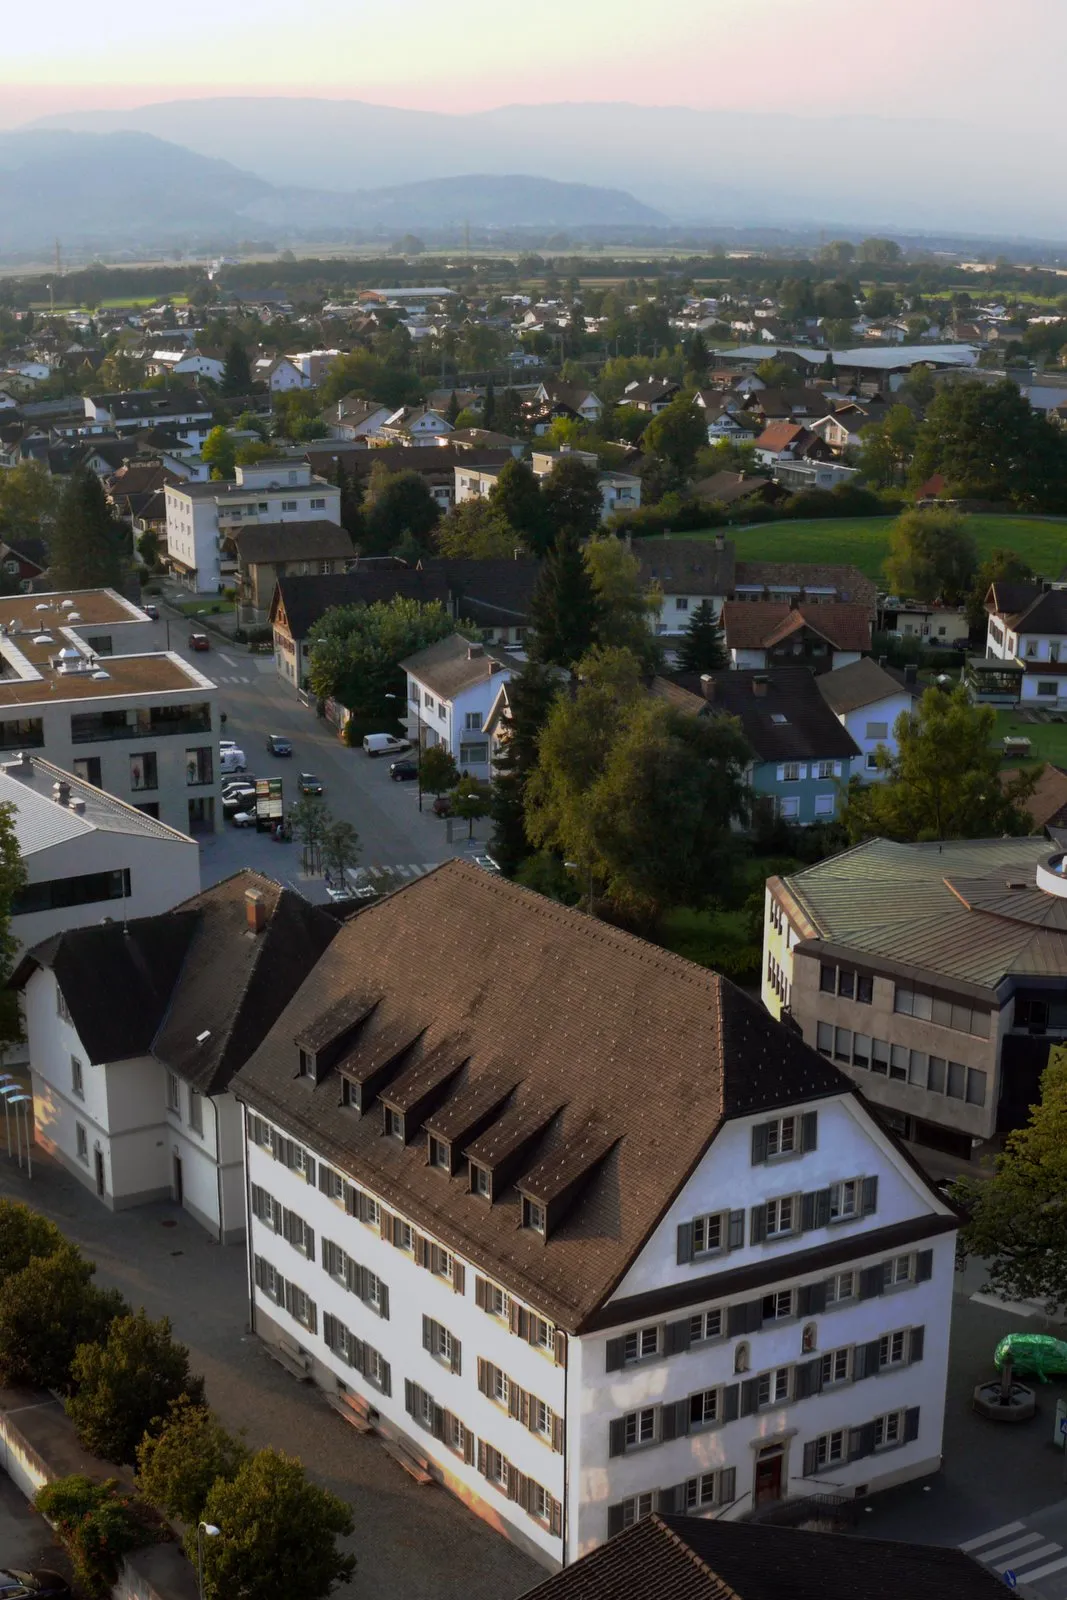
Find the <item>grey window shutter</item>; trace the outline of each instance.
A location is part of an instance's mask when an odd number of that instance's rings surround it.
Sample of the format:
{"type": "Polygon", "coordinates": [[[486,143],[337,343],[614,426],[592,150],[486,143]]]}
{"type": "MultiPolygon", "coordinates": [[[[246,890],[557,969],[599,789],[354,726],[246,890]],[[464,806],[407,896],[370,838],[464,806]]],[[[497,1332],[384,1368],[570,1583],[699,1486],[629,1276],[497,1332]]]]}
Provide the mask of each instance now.
{"type": "Polygon", "coordinates": [[[763,1242],[766,1236],[766,1204],[752,1206],[750,1216],[750,1243],[755,1244],[763,1242]]]}
{"type": "Polygon", "coordinates": [[[266,1280],[265,1263],[263,1258],[256,1256],[254,1259],[254,1275],[256,1286],[263,1290],[266,1280]]]}
{"type": "Polygon", "coordinates": [[[797,1315],[802,1318],[811,1314],[811,1302],[814,1285],[807,1285],[797,1288],[797,1315]]]}
{"type": "Polygon", "coordinates": [[[677,1233],[677,1264],[687,1264],[693,1260],[693,1227],[691,1222],[678,1224],[677,1233]]]}
{"type": "Polygon", "coordinates": [[[552,1448],[555,1453],[563,1453],[565,1445],[564,1423],[562,1417],[553,1414],[552,1425],[552,1448]]]}
{"type": "Polygon", "coordinates": [[[816,1473],[818,1465],[817,1454],[817,1441],[813,1440],[805,1444],[803,1455],[803,1476],[807,1478],[812,1476],[816,1473]]]}
{"type": "Polygon", "coordinates": [[[740,1416],[746,1416],[754,1413],[758,1407],[758,1379],[749,1379],[740,1384],[740,1416]]]}
{"type": "Polygon", "coordinates": [[[864,1353],[864,1371],[866,1376],[871,1376],[880,1372],[880,1340],[876,1339],[866,1343],[863,1347],[864,1353]]]}
{"type": "Polygon", "coordinates": [[[331,1177],[331,1170],[320,1162],[318,1174],[318,1186],[323,1193],[330,1193],[331,1187],[330,1181],[331,1177]]]}
{"type": "Polygon", "coordinates": [[[881,1264],[862,1269],[860,1274],[859,1299],[864,1300],[881,1295],[883,1290],[883,1272],[881,1264]]]}
{"type": "Polygon", "coordinates": [[[625,1418],[615,1418],[609,1424],[609,1457],[615,1457],[625,1454],[625,1418]]]}
{"type": "Polygon", "coordinates": [[[761,1331],[763,1325],[762,1306],[761,1300],[757,1300],[746,1303],[746,1331],[751,1332],[761,1331]]]}
{"type": "Polygon", "coordinates": [[[480,1392],[485,1395],[489,1395],[489,1387],[490,1365],[484,1358],[479,1357],[477,1363],[477,1385],[480,1392]]]}
{"type": "Polygon", "coordinates": [[[415,1386],[411,1380],[405,1378],[405,1411],[410,1415],[414,1416],[415,1412],[415,1386]]]}
{"type": "Polygon", "coordinates": [[[434,1324],[431,1318],[424,1315],[422,1319],[422,1340],[423,1348],[429,1352],[433,1353],[434,1347],[434,1324]]]}
{"type": "Polygon", "coordinates": [[[691,1341],[690,1328],[690,1319],[683,1318],[666,1324],[664,1340],[665,1354],[670,1355],[680,1353],[689,1349],[691,1341]]]}
{"type": "Polygon", "coordinates": [[[465,1293],[465,1265],[454,1258],[453,1263],[453,1273],[452,1282],[453,1292],[461,1295],[465,1293]]]}
{"type": "Polygon", "coordinates": [[[933,1254],[932,1250],[929,1249],[917,1252],[915,1282],[928,1281],[932,1275],[932,1262],[933,1254]]]}
{"type": "Polygon", "coordinates": [[[658,1490],[656,1494],[656,1510],[661,1514],[674,1514],[684,1509],[685,1483],[658,1490]]]}
{"type": "Polygon", "coordinates": [[[752,1146],[751,1161],[752,1165],[762,1164],[767,1160],[768,1152],[768,1129],[765,1123],[753,1125],[752,1132],[752,1146]]]}
{"type": "Polygon", "coordinates": [[[747,1307],[743,1304],[738,1304],[729,1307],[727,1313],[727,1333],[729,1337],[735,1337],[743,1334],[748,1331],[748,1319],[747,1307]]]}
{"type": "Polygon", "coordinates": [[[851,1374],[853,1381],[858,1381],[871,1375],[866,1369],[866,1345],[856,1345],[853,1349],[852,1355],[851,1374]]]}
{"type": "Polygon", "coordinates": [[[689,1402],[687,1398],[673,1403],[668,1403],[661,1406],[661,1438],[665,1440],[683,1437],[688,1433],[689,1423],[689,1402]]]}
{"type": "Polygon", "coordinates": [[[323,1337],[324,1341],[328,1347],[333,1348],[337,1341],[336,1332],[336,1320],[330,1313],[325,1313],[323,1319],[323,1337]]]}
{"type": "Polygon", "coordinates": [[[744,1235],[745,1214],[743,1209],[730,1212],[728,1222],[728,1250],[743,1248],[745,1240],[744,1235]]]}
{"type": "Polygon", "coordinates": [[[388,1320],[390,1315],[389,1308],[389,1291],[386,1285],[380,1284],[379,1295],[380,1293],[379,1312],[380,1317],[384,1320],[388,1320]]]}
{"type": "Polygon", "coordinates": [[[809,1304],[809,1312],[814,1315],[825,1311],[826,1307],[827,1285],[825,1281],[820,1281],[809,1286],[810,1295],[809,1304]]]}
{"type": "Polygon", "coordinates": [[[461,1342],[453,1338],[451,1371],[458,1375],[461,1373],[461,1342]]]}
{"type": "Polygon", "coordinates": [[[444,1411],[440,1406],[435,1404],[433,1410],[433,1423],[432,1430],[434,1438],[442,1441],[444,1437],[444,1411]]]}
{"type": "Polygon", "coordinates": [[[904,1442],[912,1442],[918,1437],[920,1409],[919,1407],[907,1408],[905,1413],[904,1436],[904,1442]]]}
{"type": "Polygon", "coordinates": [[[862,1214],[866,1216],[875,1213],[877,1206],[878,1179],[876,1175],[863,1178],[862,1187],[862,1214]]]}
{"type": "Polygon", "coordinates": [[[609,1539],[623,1531],[624,1523],[624,1505],[620,1503],[608,1507],[607,1520],[607,1531],[609,1539]]]}
{"type": "Polygon", "coordinates": [[[812,1191],[803,1194],[801,1198],[801,1231],[808,1231],[816,1226],[816,1217],[817,1193],[812,1191]]]}
{"type": "Polygon", "coordinates": [[[830,1222],[831,1204],[831,1192],[829,1187],[816,1192],[815,1203],[815,1227],[827,1226],[830,1222]]]}
{"type": "Polygon", "coordinates": [[[910,1329],[910,1344],[909,1359],[912,1364],[922,1360],[924,1351],[924,1325],[910,1329]]]}
{"type": "Polygon", "coordinates": [[[722,1470],[720,1474],[719,1495],[719,1504],[728,1505],[734,1501],[736,1494],[736,1470],[733,1466],[722,1470]]]}
{"type": "Polygon", "coordinates": [[[359,1216],[359,1192],[354,1186],[346,1184],[344,1194],[346,1213],[351,1216],[359,1216]]]}
{"type": "Polygon", "coordinates": [[[819,1393],[822,1387],[822,1357],[816,1357],[806,1364],[808,1375],[808,1394],[813,1395],[819,1393]]]}
{"type": "MultiPolygon", "coordinates": [[[[349,1363],[357,1370],[363,1373],[367,1364],[366,1347],[363,1341],[350,1340],[350,1348],[349,1363]]],[[[388,1366],[386,1366],[386,1381],[384,1386],[384,1392],[389,1395],[388,1378],[388,1366]]]]}
{"type": "Polygon", "coordinates": [[[724,1388],[722,1392],[722,1414],[724,1423],[736,1420],[739,1414],[739,1385],[735,1383],[724,1388]]]}
{"type": "Polygon", "coordinates": [[[859,1430],[859,1447],[858,1454],[863,1457],[874,1453],[876,1443],[876,1424],[872,1421],[861,1426],[859,1430]]]}
{"type": "Polygon", "coordinates": [[[821,1370],[821,1360],[813,1362],[798,1363],[794,1370],[794,1399],[800,1399],[805,1398],[817,1392],[819,1374],[821,1370]]]}
{"type": "Polygon", "coordinates": [[[801,1122],[801,1149],[805,1152],[811,1151],[817,1148],[818,1113],[814,1111],[802,1113],[801,1122]]]}
{"type": "Polygon", "coordinates": [[[609,1372],[621,1369],[624,1364],[624,1338],[613,1338],[606,1341],[606,1366],[605,1370],[609,1372]]]}

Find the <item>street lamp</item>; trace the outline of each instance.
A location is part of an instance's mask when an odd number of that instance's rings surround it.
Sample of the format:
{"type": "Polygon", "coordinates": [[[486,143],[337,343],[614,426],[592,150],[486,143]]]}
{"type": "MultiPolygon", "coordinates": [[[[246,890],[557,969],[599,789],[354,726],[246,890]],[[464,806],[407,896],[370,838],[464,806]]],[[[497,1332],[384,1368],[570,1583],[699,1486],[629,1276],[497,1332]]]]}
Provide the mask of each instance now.
{"type": "Polygon", "coordinates": [[[204,1535],[211,1538],[220,1536],[222,1530],[217,1526],[200,1520],[197,1530],[197,1564],[198,1592],[200,1600],[204,1600],[202,1553],[202,1541],[204,1535]]]}

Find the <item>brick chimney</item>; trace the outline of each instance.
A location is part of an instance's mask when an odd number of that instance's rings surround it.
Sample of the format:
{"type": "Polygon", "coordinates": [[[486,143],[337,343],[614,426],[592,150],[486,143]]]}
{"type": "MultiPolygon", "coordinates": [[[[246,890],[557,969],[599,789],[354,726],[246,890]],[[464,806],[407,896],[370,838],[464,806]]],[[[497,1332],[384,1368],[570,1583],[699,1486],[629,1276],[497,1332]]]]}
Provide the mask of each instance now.
{"type": "Polygon", "coordinates": [[[701,675],[700,681],[702,694],[706,701],[713,702],[715,697],[715,684],[714,677],[710,674],[705,673],[701,675]]]}
{"type": "Polygon", "coordinates": [[[484,656],[484,646],[480,643],[468,643],[467,656],[468,660],[474,660],[484,656]]]}
{"type": "Polygon", "coordinates": [[[768,690],[769,678],[763,674],[752,677],[752,692],[754,696],[761,697],[765,697],[768,690]]]}
{"type": "Polygon", "coordinates": [[[52,793],[52,798],[55,803],[65,808],[70,806],[71,792],[70,784],[64,781],[57,781],[53,784],[52,793]]]}
{"type": "Polygon", "coordinates": [[[258,890],[246,890],[244,894],[247,931],[257,936],[265,929],[267,921],[267,909],[263,895],[258,890]]]}

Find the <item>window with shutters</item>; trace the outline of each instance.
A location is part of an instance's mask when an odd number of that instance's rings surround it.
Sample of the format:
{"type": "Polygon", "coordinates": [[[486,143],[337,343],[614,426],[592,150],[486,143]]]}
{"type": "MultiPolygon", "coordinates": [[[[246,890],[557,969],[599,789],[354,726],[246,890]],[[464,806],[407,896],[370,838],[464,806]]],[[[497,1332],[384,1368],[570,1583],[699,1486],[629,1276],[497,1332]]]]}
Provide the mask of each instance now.
{"type": "Polygon", "coordinates": [[[904,1410],[897,1410],[876,1418],[874,1422],[874,1446],[876,1450],[892,1447],[904,1442],[904,1410]]]}
{"type": "Polygon", "coordinates": [[[846,1439],[844,1430],[835,1430],[817,1438],[814,1442],[814,1463],[817,1471],[843,1462],[846,1458],[846,1439]]]}
{"type": "Polygon", "coordinates": [[[283,1214],[283,1235],[289,1244],[310,1260],[315,1260],[315,1237],[314,1232],[304,1219],[293,1211],[287,1210],[283,1214]]]}
{"type": "Polygon", "coordinates": [[[490,1397],[507,1410],[509,1403],[511,1386],[509,1377],[500,1369],[494,1366],[490,1368],[489,1385],[490,1397]]]}
{"type": "Polygon", "coordinates": [[[824,1389],[848,1381],[850,1374],[851,1347],[843,1347],[824,1354],[821,1361],[821,1385],[824,1389]]]}
{"type": "Polygon", "coordinates": [[[263,1119],[251,1113],[248,1119],[249,1136],[252,1142],[261,1148],[272,1150],[273,1146],[273,1131],[270,1125],[263,1119]]]}
{"type": "Polygon", "coordinates": [[[910,1330],[896,1330],[891,1333],[882,1336],[879,1342],[878,1363],[880,1371],[905,1364],[908,1358],[910,1330]]]}
{"type": "Polygon", "coordinates": [[[413,1406],[413,1414],[415,1421],[428,1430],[433,1431],[434,1423],[435,1402],[432,1396],[420,1387],[414,1385],[413,1406]]]}
{"type": "Polygon", "coordinates": [[[530,1430],[548,1442],[552,1443],[555,1417],[550,1407],[538,1397],[530,1396],[530,1430]]]}
{"type": "Polygon", "coordinates": [[[496,1317],[505,1322],[510,1321],[511,1311],[511,1297],[502,1288],[489,1282],[486,1289],[486,1309],[489,1314],[496,1317]]]}
{"type": "Polygon", "coordinates": [[[856,1298],[857,1282],[857,1276],[852,1270],[833,1275],[826,1283],[826,1307],[846,1303],[856,1298]]]}
{"type": "Polygon", "coordinates": [[[850,1220],[859,1214],[862,1190],[861,1179],[841,1181],[830,1185],[829,1190],[830,1221],[850,1220]]]}
{"type": "Polygon", "coordinates": [[[490,1448],[488,1452],[489,1460],[489,1478],[492,1483],[503,1491],[507,1493],[512,1469],[510,1464],[499,1451],[490,1448]]]}
{"type": "Polygon", "coordinates": [[[543,1487],[531,1480],[529,1484],[528,1501],[529,1514],[539,1521],[546,1524],[550,1523],[552,1506],[551,1497],[543,1487]]]}
{"type": "Polygon", "coordinates": [[[800,1147],[798,1122],[797,1116],[785,1116],[766,1123],[767,1158],[795,1153],[800,1147]]]}
{"type": "Polygon", "coordinates": [[[731,1468],[710,1472],[689,1480],[683,1485],[682,1508],[688,1512],[698,1512],[710,1507],[723,1505],[732,1500],[735,1478],[735,1469],[731,1468]]]}
{"type": "Polygon", "coordinates": [[[629,1498],[621,1502],[615,1507],[609,1508],[609,1526],[613,1525],[617,1517],[619,1529],[629,1527],[650,1514],[653,1510],[654,1496],[650,1491],[629,1498]],[[612,1517],[613,1511],[617,1516],[612,1517]]]}
{"type": "Polygon", "coordinates": [[[757,1405],[763,1407],[781,1404],[789,1401],[791,1392],[791,1367],[781,1367],[759,1375],[755,1381],[757,1385],[756,1393],[757,1405]]]}
{"type": "Polygon", "coordinates": [[[703,1214],[693,1219],[693,1253],[694,1257],[719,1252],[723,1247],[725,1237],[726,1213],[703,1214]]]}
{"type": "Polygon", "coordinates": [[[911,1282],[913,1272],[914,1256],[910,1253],[889,1259],[882,1264],[882,1281],[884,1290],[905,1286],[911,1282]]]}
{"type": "Polygon", "coordinates": [[[623,1357],[626,1365],[657,1357],[660,1349],[660,1330],[658,1326],[651,1326],[626,1334],[623,1339],[623,1357]]]}
{"type": "Polygon", "coordinates": [[[361,1297],[370,1308],[381,1314],[383,1306],[385,1290],[381,1279],[375,1273],[363,1268],[361,1275],[361,1297]]]}
{"type": "Polygon", "coordinates": [[[693,1316],[689,1320],[689,1335],[691,1344],[720,1339],[725,1332],[722,1308],[714,1308],[693,1316]]]}
{"type": "Polygon", "coordinates": [[[798,1196],[785,1196],[767,1202],[765,1210],[765,1235],[768,1239],[790,1235],[795,1231],[799,1209],[798,1196]]]}
{"type": "Polygon", "coordinates": [[[344,1284],[346,1280],[347,1257],[343,1249],[331,1240],[323,1239],[322,1244],[322,1263],[324,1268],[331,1277],[344,1284]]]}
{"type": "Polygon", "coordinates": [[[555,1356],[555,1328],[551,1323],[531,1312],[529,1316],[529,1342],[544,1351],[555,1356]]]}
{"type": "Polygon", "coordinates": [[[359,1213],[361,1221],[372,1228],[380,1230],[381,1207],[379,1202],[368,1195],[363,1195],[361,1208],[359,1213]]]}
{"type": "Polygon", "coordinates": [[[392,1239],[395,1247],[407,1253],[414,1253],[414,1233],[411,1225],[399,1218],[394,1218],[392,1239]]]}
{"type": "Polygon", "coordinates": [[[430,1248],[430,1269],[433,1274],[450,1282],[453,1281],[455,1270],[455,1260],[452,1254],[441,1246],[433,1245],[430,1248]]]}
{"type": "Polygon", "coordinates": [[[391,1371],[390,1366],[381,1353],[367,1345],[363,1346],[363,1375],[366,1380],[384,1394],[389,1395],[391,1391],[391,1371]]]}
{"type": "Polygon", "coordinates": [[[345,1202],[345,1185],[344,1180],[340,1174],[330,1167],[320,1164],[319,1173],[319,1188],[327,1197],[343,1206],[345,1202]]]}
{"type": "Polygon", "coordinates": [[[447,1328],[430,1318],[424,1318],[425,1346],[433,1357],[445,1366],[454,1371],[459,1369],[460,1343],[447,1328]]]}
{"type": "Polygon", "coordinates": [[[656,1436],[656,1407],[647,1407],[627,1414],[624,1418],[624,1428],[623,1432],[625,1449],[632,1450],[654,1443],[656,1436]]]}
{"type": "Polygon", "coordinates": [[[690,1396],[689,1407],[690,1428],[698,1428],[718,1423],[721,1417],[721,1391],[714,1388],[696,1392],[690,1396]]]}
{"type": "Polygon", "coordinates": [[[764,1323],[791,1318],[794,1314],[795,1291],[791,1290],[776,1291],[764,1296],[761,1303],[762,1311],[762,1319],[764,1323]]]}
{"type": "Polygon", "coordinates": [[[317,1323],[317,1307],[305,1291],[295,1284],[288,1284],[287,1289],[287,1309],[293,1318],[310,1332],[315,1332],[317,1323]]]}
{"type": "Polygon", "coordinates": [[[449,1449],[462,1458],[466,1457],[469,1431],[458,1417],[450,1413],[445,1413],[444,1442],[449,1449]]]}
{"type": "Polygon", "coordinates": [[[279,1305],[283,1305],[285,1297],[285,1281],[269,1261],[257,1255],[254,1259],[255,1279],[256,1283],[269,1298],[279,1305]]]}

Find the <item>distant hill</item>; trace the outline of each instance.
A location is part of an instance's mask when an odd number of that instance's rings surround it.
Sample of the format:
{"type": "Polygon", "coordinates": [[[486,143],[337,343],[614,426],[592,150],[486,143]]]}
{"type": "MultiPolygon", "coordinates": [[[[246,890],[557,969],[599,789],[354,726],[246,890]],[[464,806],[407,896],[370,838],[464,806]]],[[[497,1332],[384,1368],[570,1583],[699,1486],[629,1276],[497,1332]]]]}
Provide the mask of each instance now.
{"type": "Polygon", "coordinates": [[[346,193],[295,185],[277,186],[234,165],[145,133],[125,131],[86,133],[41,128],[0,133],[0,252],[26,251],[46,246],[59,234],[66,241],[117,248],[201,239],[236,240],[265,231],[282,234],[321,229],[375,230],[474,224],[480,227],[652,226],[665,222],[664,216],[623,191],[525,176],[458,176],[379,189],[354,189],[346,193]]]}

